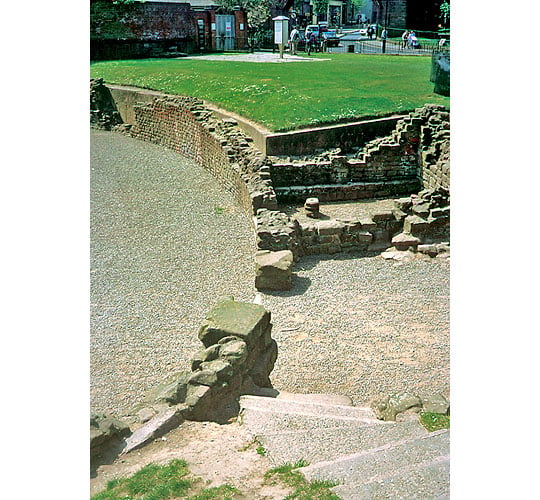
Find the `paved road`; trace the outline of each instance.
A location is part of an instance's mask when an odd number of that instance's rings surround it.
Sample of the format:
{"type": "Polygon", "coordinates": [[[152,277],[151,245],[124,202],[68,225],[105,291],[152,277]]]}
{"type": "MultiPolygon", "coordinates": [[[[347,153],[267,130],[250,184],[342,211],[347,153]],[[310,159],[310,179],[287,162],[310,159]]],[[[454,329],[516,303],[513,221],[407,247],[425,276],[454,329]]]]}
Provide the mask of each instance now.
{"type": "Polygon", "coordinates": [[[97,411],[110,411],[118,414],[140,400],[147,389],[159,383],[167,375],[187,368],[191,357],[201,345],[196,336],[198,326],[219,295],[230,294],[239,300],[252,300],[255,294],[253,261],[254,237],[249,220],[212,176],[194,163],[164,148],[118,134],[92,130],[91,138],[91,409],[97,411]]]}

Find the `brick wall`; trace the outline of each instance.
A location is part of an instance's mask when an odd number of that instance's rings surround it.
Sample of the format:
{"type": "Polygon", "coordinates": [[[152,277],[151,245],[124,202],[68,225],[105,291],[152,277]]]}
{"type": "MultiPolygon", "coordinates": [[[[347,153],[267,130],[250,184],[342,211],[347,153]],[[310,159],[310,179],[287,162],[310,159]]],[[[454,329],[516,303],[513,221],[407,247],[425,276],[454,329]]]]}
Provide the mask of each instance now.
{"type": "Polygon", "coordinates": [[[195,161],[213,174],[235,197],[241,206],[248,212],[252,211],[250,194],[246,183],[242,178],[242,173],[239,167],[230,163],[228,155],[219,142],[200,123],[198,118],[207,112],[199,100],[187,97],[185,98],[156,98],[151,104],[138,104],[134,106],[136,125],[131,129],[131,134],[140,139],[162,145],[175,151],[195,161]]]}

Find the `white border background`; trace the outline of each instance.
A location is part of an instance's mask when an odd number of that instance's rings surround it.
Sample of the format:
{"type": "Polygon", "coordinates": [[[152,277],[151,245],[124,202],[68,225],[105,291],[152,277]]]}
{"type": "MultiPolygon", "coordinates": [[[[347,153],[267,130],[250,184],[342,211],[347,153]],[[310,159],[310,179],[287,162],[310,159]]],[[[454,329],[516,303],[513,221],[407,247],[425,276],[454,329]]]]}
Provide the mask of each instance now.
{"type": "MultiPolygon", "coordinates": [[[[539,159],[536,149],[540,142],[538,130],[540,20],[538,3],[529,1],[514,5],[498,0],[452,0],[452,282],[451,304],[452,362],[452,498],[529,498],[536,489],[538,435],[537,431],[539,303],[538,236],[539,159]]],[[[64,1],[30,3],[32,10],[13,1],[2,6],[3,27],[2,116],[2,333],[3,341],[1,371],[3,400],[1,420],[4,456],[2,494],[3,498],[88,498],[89,333],[89,173],[88,92],[89,69],[88,2],[64,1]]]]}

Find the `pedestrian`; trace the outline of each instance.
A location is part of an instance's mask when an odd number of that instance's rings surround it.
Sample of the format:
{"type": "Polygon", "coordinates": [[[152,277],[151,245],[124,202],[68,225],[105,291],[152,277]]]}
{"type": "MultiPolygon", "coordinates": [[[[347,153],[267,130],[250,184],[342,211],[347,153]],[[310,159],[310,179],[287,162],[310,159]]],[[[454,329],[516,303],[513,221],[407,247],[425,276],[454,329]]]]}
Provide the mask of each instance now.
{"type": "Polygon", "coordinates": [[[410,36],[410,42],[411,48],[415,49],[419,48],[419,45],[418,40],[414,31],[413,31],[410,36]]]}
{"type": "Polygon", "coordinates": [[[407,42],[409,34],[409,31],[407,30],[405,30],[402,35],[402,47],[404,50],[407,46],[407,42]]]}
{"type": "Polygon", "coordinates": [[[412,31],[410,31],[407,39],[407,43],[409,48],[412,49],[413,47],[413,38],[414,32],[412,31]]]}
{"type": "Polygon", "coordinates": [[[306,46],[307,54],[310,55],[311,51],[315,48],[316,42],[316,38],[313,32],[308,30],[307,32],[306,30],[306,46]]]}
{"type": "Polygon", "coordinates": [[[289,41],[291,45],[291,48],[292,54],[296,55],[297,53],[297,48],[300,36],[298,31],[295,26],[295,28],[291,31],[289,41]]]}

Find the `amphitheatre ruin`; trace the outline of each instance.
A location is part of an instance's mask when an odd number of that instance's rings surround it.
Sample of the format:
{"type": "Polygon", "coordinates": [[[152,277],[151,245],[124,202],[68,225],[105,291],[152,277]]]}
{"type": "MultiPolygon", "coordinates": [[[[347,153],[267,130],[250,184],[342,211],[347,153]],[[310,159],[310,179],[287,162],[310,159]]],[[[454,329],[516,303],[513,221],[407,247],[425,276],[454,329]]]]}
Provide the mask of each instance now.
{"type": "Polygon", "coordinates": [[[191,457],[192,469],[216,486],[228,482],[245,487],[243,498],[282,498],[286,495],[247,479],[250,468],[237,457],[243,453],[223,451],[228,443],[255,442],[265,455],[243,450],[256,468],[304,461],[309,464],[299,469],[307,480],[331,480],[336,498],[447,498],[449,494],[449,430],[429,431],[419,423],[419,413],[449,414],[450,114],[443,106],[427,105],[410,112],[386,117],[277,133],[195,97],[181,97],[92,79],[90,83],[92,139],[91,180],[91,421],[92,493],[97,492],[128,463],[134,471],[146,449],[154,459],[191,457]],[[198,448],[188,437],[191,432],[199,442],[198,448]]]}

